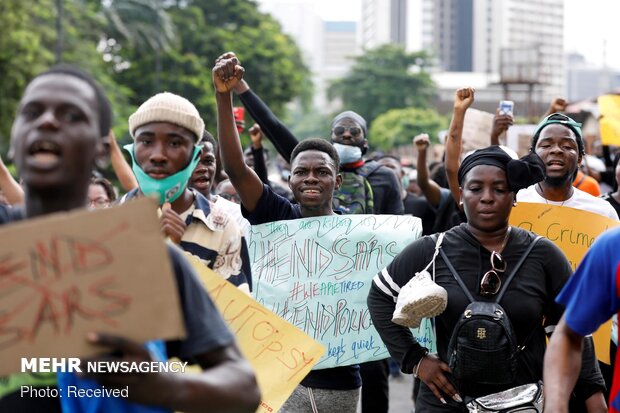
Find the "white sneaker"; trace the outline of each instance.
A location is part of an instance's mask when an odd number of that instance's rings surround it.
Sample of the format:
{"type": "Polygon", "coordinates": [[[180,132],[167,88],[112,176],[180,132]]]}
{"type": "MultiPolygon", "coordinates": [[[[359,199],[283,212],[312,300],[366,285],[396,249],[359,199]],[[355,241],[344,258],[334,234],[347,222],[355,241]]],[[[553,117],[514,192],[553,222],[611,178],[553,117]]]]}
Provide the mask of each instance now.
{"type": "Polygon", "coordinates": [[[429,272],[425,270],[418,273],[408,282],[401,289],[397,301],[393,315],[392,322],[410,328],[416,328],[420,326],[422,318],[428,318],[436,316],[442,313],[445,309],[447,305],[447,291],[433,281],[429,272]]]}

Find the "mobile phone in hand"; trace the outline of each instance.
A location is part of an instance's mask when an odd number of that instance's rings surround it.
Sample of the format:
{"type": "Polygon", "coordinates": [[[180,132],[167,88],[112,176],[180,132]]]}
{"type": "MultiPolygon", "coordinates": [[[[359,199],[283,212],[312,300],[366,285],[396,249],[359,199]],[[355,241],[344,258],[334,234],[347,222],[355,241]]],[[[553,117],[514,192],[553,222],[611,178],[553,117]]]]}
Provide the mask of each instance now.
{"type": "Polygon", "coordinates": [[[513,116],[514,102],[512,101],[503,100],[499,102],[499,114],[502,115],[508,115],[513,116]]]}

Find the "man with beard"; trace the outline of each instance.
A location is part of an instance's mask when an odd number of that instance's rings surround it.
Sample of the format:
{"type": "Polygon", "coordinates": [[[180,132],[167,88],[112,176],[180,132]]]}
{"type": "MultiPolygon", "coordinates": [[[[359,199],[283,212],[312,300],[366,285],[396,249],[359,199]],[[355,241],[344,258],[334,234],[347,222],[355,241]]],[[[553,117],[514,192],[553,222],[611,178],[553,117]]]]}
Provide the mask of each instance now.
{"type": "Polygon", "coordinates": [[[572,185],[585,152],[580,124],[564,114],[554,113],[543,119],[532,138],[530,151],[536,153],[542,160],[546,167],[546,176],[545,180],[520,191],[517,195],[517,201],[522,202],[542,203],[553,205],[564,206],[596,213],[617,221],[618,215],[612,206],[607,202],[578,189],[572,185]]]}

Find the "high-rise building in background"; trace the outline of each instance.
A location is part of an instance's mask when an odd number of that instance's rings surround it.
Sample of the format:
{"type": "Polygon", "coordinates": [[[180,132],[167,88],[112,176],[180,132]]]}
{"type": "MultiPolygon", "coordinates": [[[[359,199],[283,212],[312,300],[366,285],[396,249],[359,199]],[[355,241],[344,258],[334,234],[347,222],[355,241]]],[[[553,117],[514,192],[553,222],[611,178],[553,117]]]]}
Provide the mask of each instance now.
{"type": "Polygon", "coordinates": [[[614,92],[620,89],[620,71],[611,69],[607,67],[600,67],[587,63],[582,55],[574,53],[567,55],[567,97],[569,101],[578,101],[588,99],[592,99],[600,95],[614,92]]]}
{"type": "Polygon", "coordinates": [[[311,0],[259,0],[262,10],[271,14],[281,23],[283,30],[297,41],[312,72],[315,89],[314,106],[322,111],[334,110],[334,102],[328,102],[326,92],[329,82],[346,74],[352,63],[352,58],[364,49],[372,48],[388,43],[401,44],[409,51],[429,50],[437,60],[433,77],[439,88],[439,109],[444,112],[450,111],[454,88],[472,84],[477,90],[477,108],[494,112],[497,101],[507,97],[516,102],[515,111],[519,117],[544,111],[551,99],[557,96],[565,96],[571,101],[594,96],[618,88],[620,80],[617,71],[595,67],[574,56],[567,61],[564,55],[564,0],[358,0],[360,21],[323,21],[318,14],[316,3],[311,0]]]}
{"type": "Polygon", "coordinates": [[[388,35],[397,20],[392,12],[395,1],[362,0],[362,18],[360,25],[362,47],[375,47],[386,42],[401,43],[410,51],[425,49],[434,54],[439,71],[487,74],[489,81],[489,89],[500,92],[487,94],[491,101],[505,96],[522,102],[521,107],[546,105],[553,97],[564,95],[565,79],[563,42],[564,36],[564,0],[400,0],[397,5],[406,17],[405,30],[405,42],[395,42],[388,35]],[[492,84],[499,81],[502,85],[492,84]]]}
{"type": "Polygon", "coordinates": [[[317,13],[315,3],[311,0],[284,0],[278,1],[260,2],[261,11],[268,13],[275,17],[280,23],[284,32],[292,37],[297,43],[302,51],[306,63],[311,71],[315,94],[313,103],[315,107],[322,111],[330,111],[331,105],[327,98],[327,90],[330,81],[343,76],[351,66],[353,57],[359,53],[357,21],[323,21],[317,13]]]}

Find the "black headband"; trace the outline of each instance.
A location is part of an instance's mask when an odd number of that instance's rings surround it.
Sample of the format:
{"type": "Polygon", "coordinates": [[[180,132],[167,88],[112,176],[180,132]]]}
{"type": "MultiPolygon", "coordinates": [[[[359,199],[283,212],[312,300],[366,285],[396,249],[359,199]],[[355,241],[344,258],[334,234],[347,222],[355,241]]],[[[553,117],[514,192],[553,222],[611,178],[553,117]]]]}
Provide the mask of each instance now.
{"type": "Polygon", "coordinates": [[[479,165],[490,165],[495,166],[505,171],[510,191],[516,192],[520,190],[543,180],[545,168],[539,157],[535,154],[530,154],[520,159],[515,159],[499,146],[491,146],[489,147],[477,150],[463,160],[458,171],[458,183],[462,187],[465,177],[470,170],[479,165]]]}

